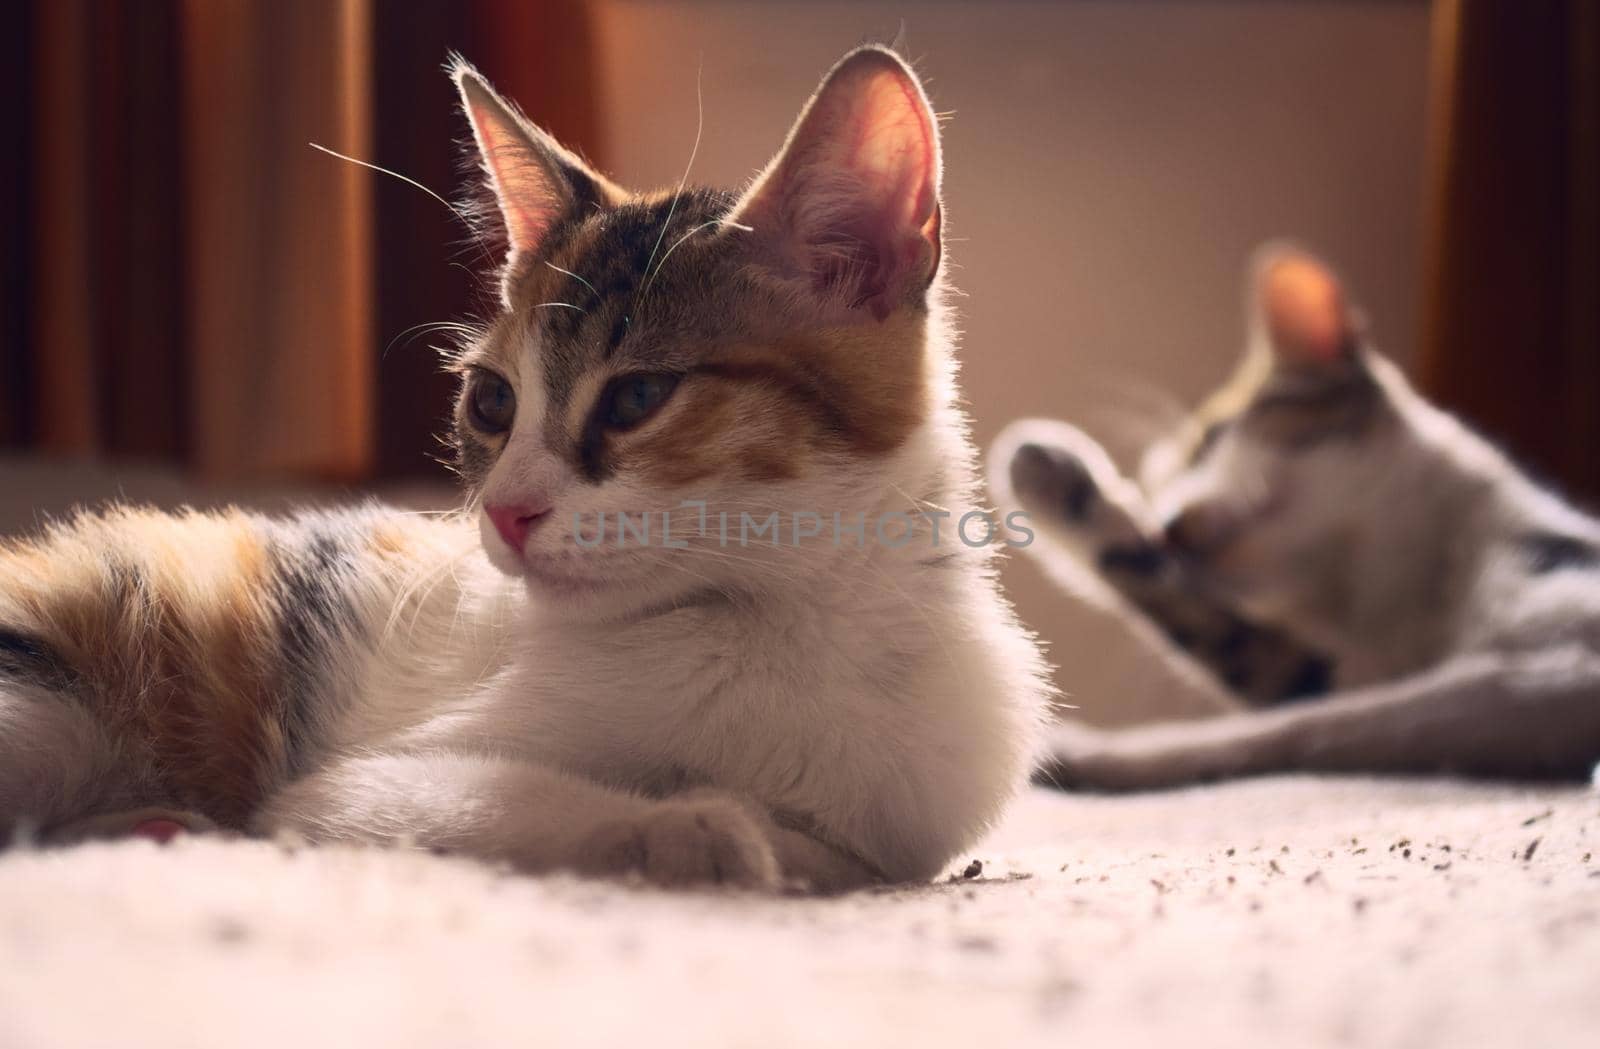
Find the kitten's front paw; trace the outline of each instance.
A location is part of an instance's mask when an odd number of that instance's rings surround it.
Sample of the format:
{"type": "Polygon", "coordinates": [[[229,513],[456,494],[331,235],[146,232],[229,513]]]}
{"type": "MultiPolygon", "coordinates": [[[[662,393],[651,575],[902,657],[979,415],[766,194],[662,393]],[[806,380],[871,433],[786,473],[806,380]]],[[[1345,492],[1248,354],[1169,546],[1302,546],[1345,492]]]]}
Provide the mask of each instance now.
{"type": "Polygon", "coordinates": [[[779,886],[779,868],[763,822],[732,798],[708,794],[663,801],[641,817],[604,825],[591,834],[582,847],[577,867],[581,873],[604,877],[618,877],[636,874],[654,884],[666,887],[720,885],[769,891],[779,886]]]}

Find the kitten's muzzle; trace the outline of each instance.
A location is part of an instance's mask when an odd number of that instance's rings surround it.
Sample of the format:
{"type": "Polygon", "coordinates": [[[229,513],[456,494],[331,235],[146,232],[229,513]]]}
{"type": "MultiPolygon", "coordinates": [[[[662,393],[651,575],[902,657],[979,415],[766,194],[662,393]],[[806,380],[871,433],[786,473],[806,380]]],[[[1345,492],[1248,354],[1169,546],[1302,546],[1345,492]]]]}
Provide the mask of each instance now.
{"type": "Polygon", "coordinates": [[[500,537],[510,549],[520,556],[523,552],[529,535],[534,528],[550,518],[552,508],[547,502],[522,504],[485,505],[484,511],[500,537]]]}

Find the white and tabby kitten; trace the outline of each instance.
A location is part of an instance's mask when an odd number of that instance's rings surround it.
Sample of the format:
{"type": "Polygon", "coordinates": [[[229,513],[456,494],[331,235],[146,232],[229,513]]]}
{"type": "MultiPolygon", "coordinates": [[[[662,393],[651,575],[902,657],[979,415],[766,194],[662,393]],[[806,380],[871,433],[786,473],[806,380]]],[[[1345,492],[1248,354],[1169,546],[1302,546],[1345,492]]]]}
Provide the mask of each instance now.
{"type": "Polygon", "coordinates": [[[1028,776],[1045,693],[1037,650],[996,588],[989,549],[932,540],[918,508],[974,506],[977,470],[953,381],[952,334],[942,301],[938,125],[914,73],[889,51],[868,46],[844,57],[806,107],[778,157],[743,195],[704,190],[634,195],[615,186],[527,122],[464,63],[453,71],[509,241],[499,315],[452,361],[464,378],[454,423],[470,513],[443,522],[374,508],[273,521],[240,513],[172,516],[117,509],[0,548],[0,832],[29,827],[45,840],[211,826],[332,840],[403,842],[550,870],[766,887],[800,880],[819,890],[932,876],[985,830],[1028,776]],[[783,533],[729,544],[721,521],[765,523],[777,511],[783,533]],[[914,530],[889,542],[852,525],[886,513],[914,530]],[[629,515],[629,538],[595,540],[619,512],[629,515]],[[800,514],[843,515],[844,536],[800,514]]]}
{"type": "Polygon", "coordinates": [[[1253,268],[1251,342],[1237,374],[1173,434],[1146,450],[1137,482],[1123,478],[1097,443],[1066,423],[1030,419],[1009,426],[990,455],[990,483],[1001,502],[1029,509],[1045,540],[1033,548],[1063,586],[1112,600],[1202,667],[1252,710],[1199,721],[1105,733],[1063,724],[1041,779],[1089,788],[1132,789],[1274,770],[1406,772],[1446,771],[1485,776],[1580,777],[1600,758],[1600,524],[1537,486],[1489,444],[1415,393],[1397,368],[1371,348],[1340,284],[1324,264],[1291,248],[1268,248],[1253,268]]]}

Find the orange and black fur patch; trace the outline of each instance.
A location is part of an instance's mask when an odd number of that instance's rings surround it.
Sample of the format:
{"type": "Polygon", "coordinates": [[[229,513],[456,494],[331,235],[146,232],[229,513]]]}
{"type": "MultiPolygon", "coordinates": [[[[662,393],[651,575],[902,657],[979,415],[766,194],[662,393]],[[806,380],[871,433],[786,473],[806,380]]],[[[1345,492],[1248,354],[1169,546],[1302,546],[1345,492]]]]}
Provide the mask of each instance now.
{"type": "Polygon", "coordinates": [[[398,526],[376,514],[347,513],[282,522],[241,513],[169,515],[119,508],[55,526],[37,539],[0,543],[0,699],[9,680],[81,708],[115,741],[120,758],[163,795],[145,800],[200,812],[223,826],[241,827],[266,792],[303,766],[334,700],[328,688],[333,670],[366,635],[352,605],[357,587],[368,585],[390,554],[398,526]]]}

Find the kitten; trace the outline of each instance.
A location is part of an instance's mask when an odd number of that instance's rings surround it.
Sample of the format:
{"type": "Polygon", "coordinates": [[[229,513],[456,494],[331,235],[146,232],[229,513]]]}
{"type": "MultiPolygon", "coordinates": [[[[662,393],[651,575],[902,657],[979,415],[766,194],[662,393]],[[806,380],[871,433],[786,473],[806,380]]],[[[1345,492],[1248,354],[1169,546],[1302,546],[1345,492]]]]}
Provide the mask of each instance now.
{"type": "Polygon", "coordinates": [[[1173,434],[1146,450],[1137,483],[1123,477],[1095,442],[1065,423],[1031,420],[1012,425],[990,454],[990,484],[1001,502],[1031,511],[1045,541],[1032,547],[1062,584],[1108,597],[1223,684],[1244,705],[1269,709],[1109,733],[1063,724],[1041,778],[1087,788],[1134,789],[1274,770],[1402,772],[1448,771],[1483,776],[1580,777],[1600,756],[1600,523],[1536,486],[1485,441],[1418,396],[1397,368],[1371,348],[1339,282],[1323,263],[1281,246],[1262,251],[1255,267],[1250,347],[1235,376],[1173,434]]]}
{"type": "Polygon", "coordinates": [[[1048,700],[1036,647],[997,589],[990,547],[932,541],[929,508],[974,506],[976,464],[954,386],[951,327],[944,307],[938,125],[915,74],[888,50],[867,46],[844,57],[805,108],[779,155],[743,195],[698,189],[638,195],[620,189],[524,119],[463,62],[452,69],[508,242],[498,315],[452,362],[463,378],[453,422],[469,512],[443,521],[371,508],[274,520],[237,513],[165,516],[123,508],[0,549],[0,831],[30,825],[46,840],[197,825],[323,840],[401,842],[551,870],[766,888],[798,881],[820,890],[931,877],[988,827],[1030,772],[1036,728],[1048,700]]]}

